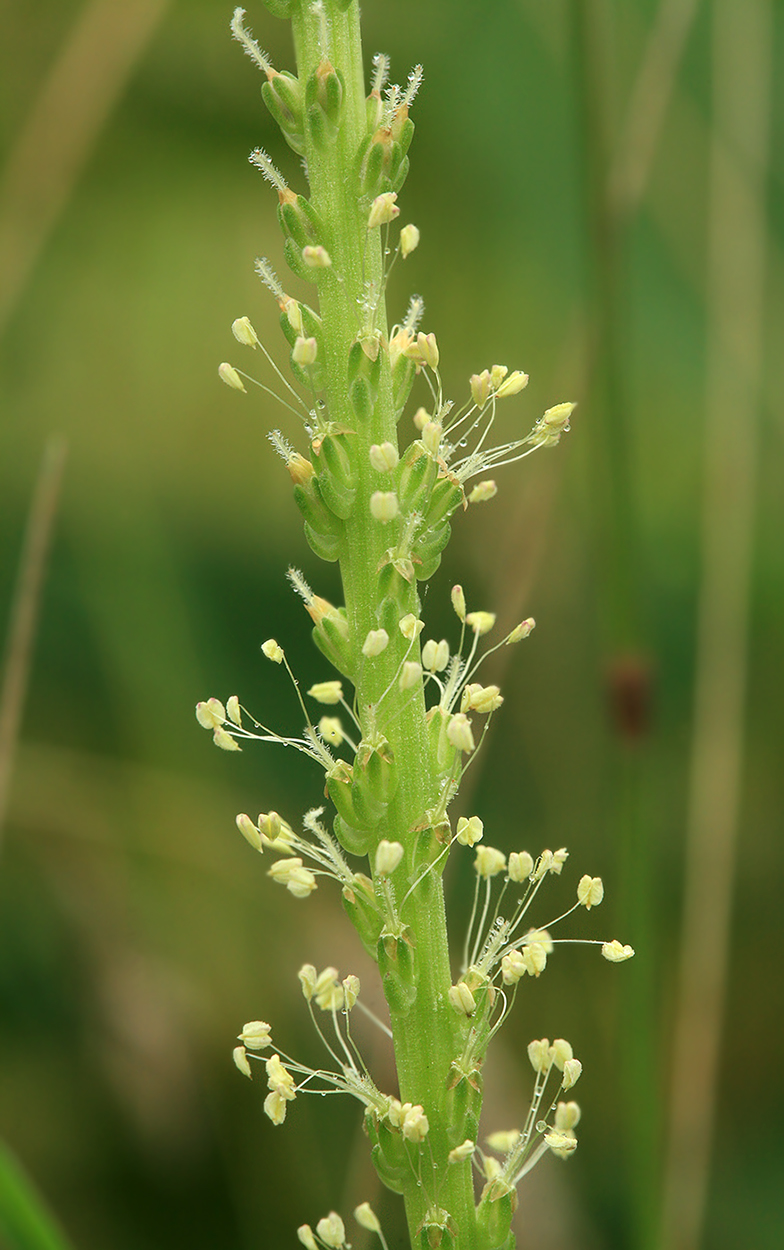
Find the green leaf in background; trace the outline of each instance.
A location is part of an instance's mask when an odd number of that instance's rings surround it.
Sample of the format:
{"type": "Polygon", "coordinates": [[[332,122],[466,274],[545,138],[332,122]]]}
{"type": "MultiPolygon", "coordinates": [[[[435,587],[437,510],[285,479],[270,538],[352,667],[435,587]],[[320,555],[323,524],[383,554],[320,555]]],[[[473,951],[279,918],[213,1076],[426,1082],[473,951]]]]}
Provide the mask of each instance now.
{"type": "Polygon", "coordinates": [[[73,1244],[64,1236],[46,1207],[45,1202],[8,1148],[0,1141],[0,1247],[4,1250],[73,1250],[73,1244]]]}

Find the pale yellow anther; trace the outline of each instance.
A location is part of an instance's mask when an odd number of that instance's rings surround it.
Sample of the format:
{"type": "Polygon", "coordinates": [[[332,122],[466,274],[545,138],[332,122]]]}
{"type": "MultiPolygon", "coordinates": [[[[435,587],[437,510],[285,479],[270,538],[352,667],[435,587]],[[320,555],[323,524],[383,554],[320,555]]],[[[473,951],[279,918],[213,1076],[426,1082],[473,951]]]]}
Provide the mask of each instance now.
{"type": "Polygon", "coordinates": [[[342,982],[345,1009],[349,1011],[354,1007],[359,996],[361,987],[359,978],[354,974],[349,974],[342,982]]]}
{"type": "Polygon", "coordinates": [[[362,646],[362,652],[366,657],[371,658],[381,654],[386,648],[389,641],[389,637],[386,630],[382,628],[381,629],[369,631],[362,646]]]}
{"type": "Polygon", "coordinates": [[[331,267],[332,263],[330,255],[324,247],[320,245],[307,245],[302,250],[302,259],[307,267],[317,269],[325,269],[331,267]]]}
{"type": "Polygon", "coordinates": [[[395,871],[403,859],[404,851],[403,845],[397,841],[391,841],[384,838],[380,840],[376,851],[375,862],[375,871],[377,876],[387,876],[395,871]]]}
{"type": "Polygon", "coordinates": [[[245,1046],[241,1045],[233,1049],[233,1060],[239,1071],[250,1079],[252,1079],[252,1070],[246,1052],[245,1046]]]}
{"type": "Polygon", "coordinates": [[[253,1050],[263,1049],[271,1044],[270,1030],[271,1026],[265,1021],[256,1020],[245,1023],[242,1031],[238,1038],[246,1048],[253,1050]]]}
{"type": "Polygon", "coordinates": [[[318,1007],[323,1011],[339,1010],[343,1005],[343,988],[338,979],[338,973],[336,968],[330,966],[324,969],[317,977],[314,993],[314,999],[318,1007]]]}
{"type": "Polygon", "coordinates": [[[227,751],[241,751],[240,747],[233,736],[227,731],[221,727],[216,727],[213,733],[213,742],[220,748],[227,751]]]}
{"type": "Polygon", "coordinates": [[[482,1170],[487,1180],[492,1181],[496,1179],[502,1172],[502,1166],[499,1160],[491,1156],[485,1156],[482,1165],[482,1170]]]}
{"type": "Polygon", "coordinates": [[[573,1087],[580,1077],[582,1070],[582,1064],[578,1059],[574,1058],[566,1061],[564,1065],[562,1087],[565,1091],[573,1087]]]}
{"type": "Polygon", "coordinates": [[[589,910],[593,907],[600,904],[604,895],[603,883],[601,877],[592,877],[586,874],[579,881],[577,891],[578,902],[589,910]]]}
{"type": "Polygon", "coordinates": [[[399,628],[404,638],[408,641],[413,641],[422,631],[424,627],[424,622],[410,613],[401,618],[399,622],[399,628]]]}
{"type": "Polygon", "coordinates": [[[470,721],[464,713],[455,713],[450,719],[447,725],[446,734],[449,741],[452,745],[462,752],[469,753],[476,749],[470,721]]]}
{"type": "Polygon", "coordinates": [[[520,852],[512,852],[509,857],[508,873],[510,880],[516,883],[521,883],[530,877],[534,867],[534,863],[530,854],[526,851],[520,852]]]}
{"type": "Polygon", "coordinates": [[[415,413],[413,417],[413,423],[416,429],[421,433],[424,429],[427,423],[431,420],[430,415],[424,407],[420,407],[415,413]]]}
{"type": "Polygon", "coordinates": [[[275,881],[286,886],[295,898],[307,898],[317,887],[315,876],[311,871],[303,866],[302,858],[294,857],[275,862],[268,873],[275,881]]]}
{"type": "Polygon", "coordinates": [[[292,297],[284,296],[281,306],[286,315],[288,322],[297,335],[302,335],[304,331],[304,326],[301,308],[300,304],[292,297]]]}
{"type": "Polygon", "coordinates": [[[581,1111],[579,1105],[573,1101],[568,1102],[558,1102],[555,1115],[555,1129],[560,1132],[565,1132],[574,1129],[580,1121],[581,1115],[581,1111]]]}
{"type": "Polygon", "coordinates": [[[601,952],[605,959],[611,962],[622,962],[634,956],[635,952],[633,948],[629,945],[624,945],[616,939],[602,945],[601,952]]]}
{"type": "Polygon", "coordinates": [[[300,337],[296,339],[291,353],[292,361],[300,367],[307,367],[313,365],[316,361],[318,353],[318,347],[316,337],[300,337]]]}
{"type": "Polygon", "coordinates": [[[542,1073],[549,1069],[552,1062],[549,1039],[543,1038],[530,1042],[527,1049],[528,1057],[535,1072],[542,1073]]]}
{"type": "Polygon", "coordinates": [[[340,719],[336,717],[322,716],[318,723],[318,732],[323,741],[332,746],[337,747],[342,743],[344,736],[342,725],[340,719]]]}
{"type": "Polygon", "coordinates": [[[466,618],[466,601],[462,586],[457,584],[452,587],[451,596],[452,607],[460,621],[464,622],[466,618]]]}
{"type": "Polygon", "coordinates": [[[206,701],[197,703],[196,708],[196,717],[199,724],[205,729],[213,730],[221,726],[226,720],[226,711],[222,703],[218,699],[212,698],[206,701]]]}
{"type": "Polygon", "coordinates": [[[368,227],[373,228],[390,222],[398,216],[400,211],[396,204],[397,192],[383,192],[372,201],[368,219],[368,227]]]}
{"type": "Polygon", "coordinates": [[[473,995],[469,987],[464,981],[460,981],[455,985],[451,986],[448,992],[448,997],[452,1006],[457,1013],[470,1017],[476,1012],[476,1003],[473,995]]]}
{"type": "Polygon", "coordinates": [[[496,482],[493,480],[484,480],[473,487],[468,496],[469,503],[473,504],[488,501],[496,496],[498,489],[496,482]]]}
{"type": "Polygon", "coordinates": [[[373,518],[381,523],[386,524],[392,521],[398,516],[399,510],[398,498],[395,492],[387,492],[375,491],[370,498],[370,511],[373,518]]]}
{"type": "Polygon", "coordinates": [[[486,1142],[490,1149],[502,1154],[507,1154],[519,1141],[520,1137],[520,1133],[518,1129],[496,1131],[486,1138],[486,1142]]]}
{"type": "Polygon", "coordinates": [[[302,988],[303,995],[308,1003],[312,999],[315,992],[317,981],[317,972],[314,965],[306,963],[299,970],[298,975],[302,988]]]}
{"type": "Polygon", "coordinates": [[[466,623],[473,632],[479,636],[482,636],[490,631],[494,627],[496,620],[496,614],[483,611],[477,611],[467,614],[465,619],[466,623]]]}
{"type": "Polygon", "coordinates": [[[318,1250],[318,1246],[312,1231],[311,1225],[303,1224],[297,1230],[297,1236],[302,1245],[306,1247],[306,1250],[318,1250]]]}
{"type": "Polygon", "coordinates": [[[345,1227],[341,1217],[334,1210],[317,1222],[316,1232],[326,1246],[333,1250],[341,1250],[345,1243],[345,1227]]]}
{"type": "Polygon", "coordinates": [[[497,684],[485,687],[478,683],[471,683],[464,688],[461,698],[461,712],[475,711],[481,714],[488,714],[498,709],[504,701],[497,684]]]}
{"type": "Polygon", "coordinates": [[[411,350],[413,343],[413,332],[406,327],[401,327],[390,337],[389,344],[389,355],[391,368],[394,369],[399,359],[404,355],[408,356],[411,350]]]}
{"type": "Polygon", "coordinates": [[[474,868],[480,876],[486,879],[492,878],[505,870],[506,866],[506,857],[499,849],[489,846],[477,846],[474,868]]]}
{"type": "Polygon", "coordinates": [[[355,1208],[354,1213],[354,1218],[360,1226],[371,1232],[378,1233],[381,1231],[381,1226],[377,1217],[368,1202],[364,1202],[355,1208]]]}
{"type": "Polygon", "coordinates": [[[392,442],[386,441],[381,444],[372,444],[369,450],[369,457],[371,465],[377,472],[388,473],[395,469],[399,461],[399,452],[392,442]]]}
{"type": "Polygon", "coordinates": [[[456,830],[456,840],[462,845],[471,847],[477,844],[483,837],[483,821],[477,816],[473,816],[469,818],[461,817],[458,820],[456,830]]]}
{"type": "Polygon", "coordinates": [[[546,849],[541,853],[536,862],[533,875],[533,881],[540,881],[551,869],[553,858],[552,850],[546,849]]]}
{"type": "Polygon", "coordinates": [[[491,366],[490,375],[491,384],[494,391],[497,391],[508,374],[508,367],[504,365],[496,365],[491,366]]]}
{"type": "Polygon", "coordinates": [[[398,684],[401,691],[412,689],[422,679],[423,673],[422,667],[419,663],[412,661],[407,661],[403,663],[398,684]]]}
{"type": "Polygon", "coordinates": [[[261,649],[266,658],[274,662],[279,664],[283,661],[284,655],[283,649],[279,645],[275,639],[272,638],[265,641],[262,645],[261,649]]]}
{"type": "Polygon", "coordinates": [[[279,1126],[285,1121],[288,1100],[279,1090],[275,1089],[268,1094],[265,1099],[263,1108],[265,1113],[274,1125],[279,1126]]]}
{"type": "Polygon", "coordinates": [[[404,259],[416,249],[420,240],[420,232],[416,225],[409,223],[400,230],[400,249],[401,257],[404,259]]]}
{"type": "Polygon", "coordinates": [[[422,1143],[429,1130],[429,1122],[422,1105],[414,1105],[405,1115],[402,1126],[402,1133],[405,1138],[415,1144],[422,1143]]]}
{"type": "Polygon", "coordinates": [[[425,642],[422,651],[422,666],[431,673],[439,672],[446,668],[449,661],[449,649],[448,642],[444,639],[437,642],[431,639],[425,642]]]}
{"type": "Polygon", "coordinates": [[[577,1142],[576,1137],[572,1134],[562,1133],[552,1130],[544,1133],[544,1141],[553,1153],[561,1157],[567,1157],[573,1153],[577,1146],[577,1142]]]}
{"type": "Polygon", "coordinates": [[[523,944],[539,944],[549,956],[553,950],[553,942],[550,933],[545,929],[537,929],[531,928],[526,934],[523,939],[523,944]]]}
{"type": "Polygon", "coordinates": [[[565,1063],[573,1058],[573,1049],[570,1043],[564,1039],[560,1038],[554,1040],[550,1052],[550,1057],[557,1068],[563,1072],[565,1063]]]}
{"type": "Polygon", "coordinates": [[[443,429],[441,423],[430,419],[424,426],[421,433],[421,439],[424,446],[431,455],[436,456],[439,450],[443,429]]]}
{"type": "Polygon", "coordinates": [[[244,392],[246,392],[246,388],[238,371],[229,362],[222,362],[219,366],[218,370],[219,376],[224,383],[231,388],[244,392]]]}
{"type": "Polygon", "coordinates": [[[473,401],[479,409],[483,409],[487,403],[492,392],[492,383],[489,371],[485,370],[480,374],[472,375],[470,379],[470,387],[473,401]]]}
{"type": "Polygon", "coordinates": [[[502,977],[504,984],[509,985],[517,984],[526,973],[527,969],[522,955],[520,950],[514,949],[505,954],[502,958],[501,963],[502,977]]]}
{"type": "MultiPolygon", "coordinates": [[[[273,810],[268,813],[260,813],[258,820],[258,827],[263,839],[270,843],[276,842],[281,836],[284,830],[283,822],[280,816],[276,811],[273,810]]],[[[288,825],[285,830],[289,830],[288,825]]]]}
{"type": "Polygon", "coordinates": [[[419,332],[417,335],[416,342],[419,354],[426,365],[433,370],[437,368],[439,361],[439,352],[435,334],[419,332]]]}
{"type": "Polygon", "coordinates": [[[247,315],[234,320],[231,327],[232,332],[236,340],[243,345],[251,347],[255,349],[259,341],[255,330],[247,315]]]}
{"type": "Polygon", "coordinates": [[[526,619],[513,629],[504,641],[506,645],[516,643],[528,637],[535,627],[535,619],[531,617],[526,619]]]}
{"type": "Polygon", "coordinates": [[[233,695],[227,700],[226,709],[227,718],[232,721],[237,727],[241,727],[241,711],[237,695],[233,695]]]}
{"type": "Polygon", "coordinates": [[[473,1154],[476,1148],[476,1143],[470,1139],[466,1139],[463,1143],[449,1151],[448,1160],[449,1163],[458,1163],[470,1158],[473,1154]]]}
{"type": "Polygon", "coordinates": [[[528,375],[521,371],[514,371],[501,382],[496,391],[497,398],[504,398],[517,394],[527,386],[529,379],[528,375]]]}
{"type": "Polygon", "coordinates": [[[553,861],[550,870],[551,874],[560,875],[564,864],[569,855],[568,850],[564,847],[553,853],[553,861]]]}
{"type": "Polygon", "coordinates": [[[538,977],[545,968],[547,959],[547,954],[543,946],[538,943],[528,943],[522,947],[521,956],[527,972],[533,977],[538,977]]]}
{"type": "Polygon", "coordinates": [[[240,813],[235,817],[236,825],[243,836],[255,850],[262,852],[263,847],[261,835],[258,829],[249,816],[245,813],[240,813]]]}
{"type": "Polygon", "coordinates": [[[334,705],[340,703],[342,696],[342,684],[340,680],[331,680],[314,684],[306,693],[320,703],[326,705],[334,705]]]}
{"type": "Polygon", "coordinates": [[[278,1093],[289,1102],[296,1097],[295,1081],[292,1075],[282,1062],[278,1054],[273,1054],[265,1063],[269,1089],[278,1093]]]}

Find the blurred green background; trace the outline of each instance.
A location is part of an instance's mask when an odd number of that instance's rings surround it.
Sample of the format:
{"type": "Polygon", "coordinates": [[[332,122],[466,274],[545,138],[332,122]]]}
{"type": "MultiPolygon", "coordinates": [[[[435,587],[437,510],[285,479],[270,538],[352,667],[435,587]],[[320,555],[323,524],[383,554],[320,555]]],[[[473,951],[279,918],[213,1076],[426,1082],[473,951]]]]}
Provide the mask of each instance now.
{"type": "MultiPolygon", "coordinates": [[[[530,388],[502,415],[509,438],[563,398],[581,402],[561,447],[498,473],[499,498],[465,515],[424,602],[431,635],[454,634],[448,587],[461,580],[471,605],[497,611],[503,628],[532,613],[538,630],[491,672],[507,697],[459,804],[485,819],[487,841],[506,849],[569,846],[572,858],[549,895],[557,911],[584,870],[604,876],[607,902],[579,922],[581,934],[633,942],[638,959],[613,969],[587,948],[562,949],[541,980],[525,986],[487,1074],[487,1132],[516,1122],[531,1085],[524,1047],[532,1036],[568,1036],[583,1061],[581,1149],[567,1166],[549,1158],[521,1188],[520,1250],[652,1248],[673,1166],[671,1091],[684,897],[700,939],[718,921],[703,971],[723,1014],[710,1167],[704,1233],[669,1232],[664,1249],[778,1247],[784,1234],[780,987],[784,574],[782,563],[782,78],[784,26],[781,4],[639,0],[366,0],[365,52],[388,51],[397,81],[419,60],[426,67],[402,219],[418,223],[423,243],[391,283],[392,318],[419,292],[439,342],[448,394],[462,396],[470,374],[499,361],[530,371],[530,388]],[[714,794],[727,824],[707,865],[684,846],[714,794]],[[644,169],[629,202],[608,197],[613,168],[626,178],[639,157],[644,169]],[[730,884],[733,922],[725,964],[722,898],[730,884]],[[738,816],[718,800],[739,767],[738,816]],[[700,807],[695,758],[709,781],[700,807]],[[704,683],[703,715],[695,717],[695,682],[704,683]],[[727,42],[736,8],[741,38],[727,42]]],[[[233,1038],[245,1019],[268,1018],[286,1050],[317,1059],[294,972],[305,959],[360,973],[370,1003],[380,1001],[370,968],[328,889],[301,904],[273,885],[234,828],[235,812],[277,809],[292,821],[321,798],[318,775],[299,756],[269,747],[225,757],[192,718],[196,700],[235,693],[269,724],[294,733],[300,722],[290,689],[258,650],[274,634],[305,685],[328,676],[283,573],[294,562],[322,594],[340,599],[334,571],[308,552],[283,468],[265,438],[274,425],[303,446],[290,415],[219,384],[218,361],[247,365],[228,327],[244,314],[283,361],[276,307],[253,274],[253,257],[267,254],[289,290],[271,192],[245,157],[261,144],[299,190],[303,175],[262,107],[255,70],[227,34],[232,5],[214,0],[6,0],[0,7],[0,92],[5,173],[0,194],[0,334],[0,605],[9,620],[28,510],[46,439],[63,434],[67,455],[10,795],[0,871],[0,1133],[38,1184],[78,1250],[251,1250],[293,1244],[296,1225],[369,1198],[389,1219],[390,1245],[403,1245],[393,1197],[378,1193],[354,1105],[299,1099],[281,1130],[262,1116],[263,1080],[250,1087],[231,1066],[233,1038]]],[[[251,3],[247,19],[277,67],[293,67],[288,28],[251,3]]],[[[715,1033],[697,1011],[682,1044],[698,1090],[715,1033]]],[[[455,860],[447,889],[457,912],[471,892],[471,862],[455,860]]],[[[390,1058],[379,1040],[364,1042],[388,1087],[390,1058]]]]}

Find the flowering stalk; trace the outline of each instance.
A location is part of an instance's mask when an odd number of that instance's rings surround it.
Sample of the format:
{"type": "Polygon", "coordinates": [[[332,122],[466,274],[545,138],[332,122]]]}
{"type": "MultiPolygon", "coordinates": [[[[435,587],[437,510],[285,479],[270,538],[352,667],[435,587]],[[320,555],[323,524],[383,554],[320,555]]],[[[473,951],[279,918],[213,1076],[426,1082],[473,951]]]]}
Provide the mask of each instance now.
{"type": "MultiPolygon", "coordinates": [[[[403,1195],[412,1244],[486,1250],[511,1246],[517,1184],[545,1151],[568,1156],[576,1146],[577,1103],[558,1101],[582,1070],[567,1041],[540,1039],[528,1047],[535,1078],[530,1113],[521,1129],[488,1139],[503,1160],[478,1148],[483,1065],[490,1041],[510,1011],[522,978],[540,975],[555,944],[547,926],[531,926],[529,912],[546,878],[561,875],[567,851],[505,854],[484,844],[480,817],[460,818],[453,833],[448,810],[503,696],[476,680],[494,614],[468,610],[461,587],[451,590],[459,644],[422,639],[418,586],[437,570],[454,511],[493,498],[497,488],[490,478],[468,485],[487,470],[557,443],[568,426],[573,404],[551,407],[524,438],[495,447],[490,440],[497,404],[524,390],[528,375],[496,365],[472,377],[462,406],[444,398],[436,337],[420,329],[423,301],[414,298],[402,323],[388,326],[385,295],[389,269],[410,256],[420,239],[413,223],[397,229],[398,195],[406,178],[413,127],[409,115],[422,75],[417,67],[404,88],[387,85],[387,58],[377,56],[369,94],[364,83],[357,0],[266,0],[268,9],[292,22],[298,74],[276,71],[235,12],[232,32],[266,77],[262,94],[291,148],[305,159],[309,195],[297,193],[260,149],[250,157],[277,192],[286,261],[294,273],[314,286],[316,308],[290,297],[265,259],[256,270],[278,302],[295,385],[286,381],[245,316],[231,327],[239,344],[262,351],[275,372],[283,406],[301,411],[306,456],[275,431],[270,437],[289,469],[309,544],[320,558],[339,563],[346,604],[337,608],[316,594],[295,569],[289,575],[312,620],[314,641],[339,674],[308,690],[309,698],[348,717],[323,714],[315,725],[289,670],[306,722],[301,738],[282,738],[233,698],[199,703],[196,716],[226,751],[252,739],[291,744],[322,768],[332,809],[305,813],[302,834],[275,812],[236,818],[240,830],[256,852],[277,854],[268,875],[303,900],[328,876],[339,886],[346,911],[378,966],[387,1002],[399,1083],[399,1097],[378,1090],[350,1032],[360,988],[357,978],[306,964],[299,972],[301,989],[330,1060],[326,1069],[310,1069],[274,1045],[266,1021],[249,1021],[240,1033],[234,1061],[246,1075],[267,1050],[265,1112],[279,1125],[297,1094],[315,1090],[348,1093],[362,1103],[375,1165],[383,1182],[403,1195]],[[476,892],[459,975],[452,975],[442,880],[443,871],[452,845],[475,848],[476,892]],[[426,402],[414,413],[410,437],[398,435],[415,381],[426,402]],[[484,1183],[477,1203],[474,1170],[484,1183]]],[[[342,1247],[347,1234],[335,1212],[297,1231],[302,1245],[342,1247]]],[[[600,878],[582,877],[573,908],[596,906],[604,894],[600,878]]],[[[218,371],[228,386],[244,392],[253,378],[225,362],[218,371]]],[[[288,669],[284,648],[273,638],[262,647],[268,659],[288,669]]],[[[355,1213],[360,1224],[384,1237],[374,1213],[364,1203],[355,1213]]],[[[615,941],[601,945],[607,959],[620,962],[634,952],[615,941]]],[[[496,645],[520,643],[534,629],[529,618],[496,645]]]]}

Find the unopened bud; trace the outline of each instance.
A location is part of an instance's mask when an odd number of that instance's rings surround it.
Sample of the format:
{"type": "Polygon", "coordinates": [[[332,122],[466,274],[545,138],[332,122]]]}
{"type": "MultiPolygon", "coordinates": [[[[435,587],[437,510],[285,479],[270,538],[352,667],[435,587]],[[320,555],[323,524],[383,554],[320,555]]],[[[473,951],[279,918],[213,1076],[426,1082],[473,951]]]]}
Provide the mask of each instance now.
{"type": "Polygon", "coordinates": [[[451,600],[453,608],[459,620],[464,623],[466,616],[466,601],[462,586],[458,584],[452,587],[451,596],[451,600]]]}
{"type": "Polygon", "coordinates": [[[342,743],[344,736],[341,723],[339,718],[324,716],[319,720],[318,731],[321,738],[330,745],[337,747],[342,743]]]}
{"type": "Polygon", "coordinates": [[[410,613],[400,619],[399,624],[400,631],[408,641],[413,641],[414,638],[418,637],[424,627],[424,622],[410,613]]]}
{"type": "Polygon", "coordinates": [[[528,375],[520,371],[514,371],[505,378],[496,391],[496,398],[502,398],[507,397],[517,394],[527,386],[529,379],[528,375]]]}
{"type": "Polygon", "coordinates": [[[413,416],[413,423],[417,430],[421,432],[423,431],[426,425],[431,419],[429,414],[424,407],[420,407],[413,416]]]}
{"type": "Polygon", "coordinates": [[[532,617],[524,620],[512,630],[505,640],[506,645],[518,642],[528,637],[535,627],[535,621],[532,617]]]}
{"type": "Polygon", "coordinates": [[[330,1250],[341,1250],[345,1242],[345,1227],[341,1218],[335,1211],[318,1221],[316,1228],[316,1232],[326,1246],[330,1247],[330,1250]]]}
{"type": "Polygon", "coordinates": [[[492,390],[492,385],[490,375],[488,370],[484,370],[481,374],[475,374],[470,377],[470,387],[473,401],[479,409],[483,409],[487,403],[492,390]]]}
{"type": "Polygon", "coordinates": [[[238,1038],[247,1049],[258,1050],[263,1049],[271,1044],[270,1026],[267,1022],[258,1020],[245,1023],[242,1031],[238,1038]]]}
{"type": "Polygon", "coordinates": [[[439,361],[439,352],[435,335],[432,333],[426,334],[420,331],[417,335],[417,347],[424,363],[434,370],[437,368],[439,361]]]}
{"type": "Polygon", "coordinates": [[[472,1156],[476,1147],[476,1143],[470,1139],[466,1139],[462,1144],[454,1148],[449,1152],[448,1159],[448,1163],[456,1163],[464,1161],[472,1156]]]}
{"type": "Polygon", "coordinates": [[[247,316],[243,316],[234,320],[231,327],[233,335],[237,341],[243,345],[255,348],[259,341],[255,330],[247,316]]]}
{"type": "Polygon", "coordinates": [[[424,426],[422,430],[422,442],[427,450],[432,455],[436,455],[438,451],[443,431],[440,422],[429,420],[424,426]]]}

